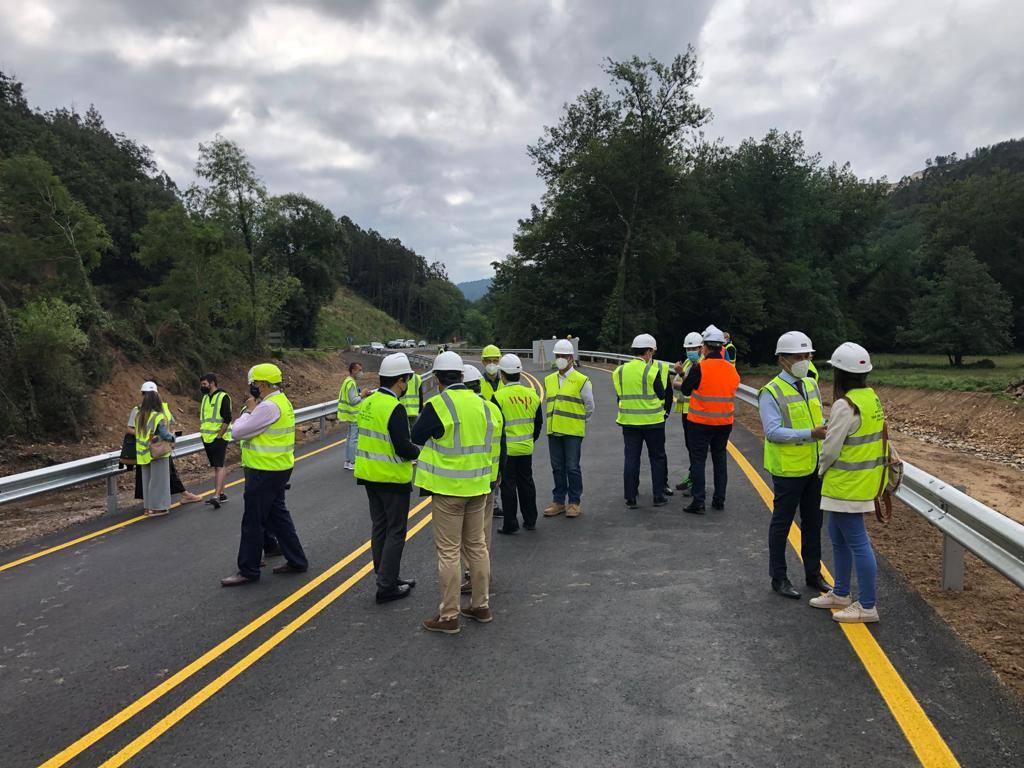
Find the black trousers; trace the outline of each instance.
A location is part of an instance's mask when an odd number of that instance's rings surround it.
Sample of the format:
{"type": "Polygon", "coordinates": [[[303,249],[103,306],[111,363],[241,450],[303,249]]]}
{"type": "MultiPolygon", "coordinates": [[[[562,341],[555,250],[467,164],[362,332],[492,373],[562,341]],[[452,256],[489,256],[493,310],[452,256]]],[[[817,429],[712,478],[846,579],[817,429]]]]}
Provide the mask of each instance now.
{"type": "Polygon", "coordinates": [[[732,429],[732,425],[717,426],[691,422],[689,428],[690,475],[692,481],[692,498],[695,503],[702,504],[706,499],[706,482],[705,471],[708,454],[710,451],[713,467],[714,485],[713,502],[724,503],[726,495],[728,477],[727,468],[727,446],[732,429]]]}
{"type": "Polygon", "coordinates": [[[238,572],[249,579],[259,579],[265,536],[268,532],[275,537],[287,562],[296,568],[307,569],[308,562],[285,502],[285,487],[290,478],[291,470],[269,471],[245,468],[244,510],[241,526],[241,538],[238,555],[238,572]]]}
{"type": "Polygon", "coordinates": [[[688,421],[687,414],[682,414],[682,423],[684,435],[684,445],[686,458],[688,466],[687,467],[687,477],[691,476],[691,470],[689,466],[690,432],[690,422],[688,421]]]}
{"type": "Polygon", "coordinates": [[[384,491],[366,485],[372,526],[371,544],[374,569],[378,591],[394,590],[398,585],[401,561],[405,545],[411,490],[402,492],[384,491]]]}
{"type": "Polygon", "coordinates": [[[651,468],[652,484],[652,492],[655,497],[663,497],[667,482],[667,458],[665,450],[665,429],[663,424],[639,427],[622,426],[624,449],[624,496],[626,501],[635,501],[638,497],[641,456],[643,447],[646,443],[651,468]]]}
{"type": "Polygon", "coordinates": [[[798,508],[800,512],[801,546],[805,575],[808,580],[821,577],[821,531],[823,516],[820,505],[822,484],[816,469],[811,475],[797,477],[787,477],[773,476],[774,494],[773,511],[769,527],[769,564],[770,576],[774,581],[787,578],[786,549],[787,537],[798,508]]]}
{"type": "Polygon", "coordinates": [[[506,460],[502,476],[500,490],[504,520],[503,529],[507,531],[518,528],[517,508],[521,509],[524,526],[535,526],[538,516],[536,501],[536,491],[532,468],[532,455],[520,456],[509,455],[506,460]]]}

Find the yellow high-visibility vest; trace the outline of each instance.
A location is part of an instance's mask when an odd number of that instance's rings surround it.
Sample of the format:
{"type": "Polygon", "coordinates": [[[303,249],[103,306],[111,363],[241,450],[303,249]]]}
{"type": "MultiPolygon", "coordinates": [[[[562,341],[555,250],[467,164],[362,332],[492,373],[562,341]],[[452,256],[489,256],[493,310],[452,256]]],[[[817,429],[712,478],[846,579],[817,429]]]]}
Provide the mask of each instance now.
{"type": "Polygon", "coordinates": [[[885,424],[884,412],[880,400],[872,388],[860,388],[846,393],[846,397],[856,405],[861,419],[860,427],[846,437],[838,459],[824,472],[822,495],[836,499],[862,501],[868,501],[876,498],[881,487],[887,471],[886,465],[887,457],[883,448],[883,428],[885,424]]]}
{"type": "Polygon", "coordinates": [[[357,389],[357,385],[353,376],[347,376],[344,380],[340,390],[338,398],[337,417],[339,422],[351,423],[357,421],[357,416],[359,405],[352,405],[350,402],[350,392],[357,389]]]}
{"type": "Polygon", "coordinates": [[[406,393],[399,399],[404,407],[409,418],[416,418],[420,412],[420,393],[422,382],[420,375],[415,372],[408,381],[406,393]]]}
{"type": "Polygon", "coordinates": [[[473,392],[463,387],[447,388],[428,400],[444,427],[442,438],[428,440],[421,450],[415,472],[414,483],[427,492],[450,496],[473,497],[489,493],[494,460],[493,442],[500,441],[500,424],[496,424],[490,408],[473,392]]]}
{"type": "Polygon", "coordinates": [[[403,407],[397,397],[382,390],[378,390],[361,402],[358,414],[358,440],[356,454],[355,477],[370,482],[405,484],[411,483],[414,470],[413,463],[396,455],[388,430],[388,423],[395,409],[403,407]]]}
{"type": "MultiPolygon", "coordinates": [[[[823,414],[820,392],[815,381],[809,377],[802,380],[806,398],[793,384],[776,375],[758,394],[768,392],[779,406],[783,427],[796,430],[813,429],[823,424],[823,414]]],[[[764,442],[764,468],[774,476],[785,477],[800,477],[812,474],[818,466],[820,442],[812,439],[805,443],[781,443],[771,442],[766,438],[764,442]]]]}
{"type": "Polygon", "coordinates": [[[168,421],[167,415],[170,410],[165,402],[161,413],[150,413],[146,425],[142,424],[140,419],[141,413],[136,416],[135,425],[136,461],[137,465],[142,466],[148,465],[154,460],[151,454],[151,439],[157,432],[158,426],[161,422],[168,421]]]}
{"type": "MultiPolygon", "coordinates": [[[[224,421],[221,417],[221,411],[223,400],[227,396],[224,391],[219,390],[211,395],[203,395],[200,407],[200,432],[204,443],[210,443],[216,439],[224,421]]],[[[223,435],[224,440],[230,440],[230,428],[223,435]]]]}
{"type": "MultiPolygon", "coordinates": [[[[618,399],[618,410],[616,423],[625,426],[643,426],[663,424],[665,419],[662,400],[655,393],[654,384],[662,374],[662,365],[655,361],[647,362],[641,359],[635,359],[621,365],[613,372],[613,383],[618,399]]],[[[666,381],[668,366],[664,366],[666,381]]]]}
{"type": "Polygon", "coordinates": [[[533,432],[537,412],[540,406],[540,398],[532,387],[523,386],[521,382],[509,382],[495,393],[495,399],[502,413],[504,421],[508,456],[521,456],[532,455],[534,447],[533,432]]]}
{"type": "Polygon", "coordinates": [[[585,437],[586,431],[586,416],[585,405],[581,395],[584,385],[589,381],[588,377],[578,371],[573,367],[565,377],[564,383],[559,387],[559,373],[555,372],[548,375],[545,379],[545,398],[547,425],[545,433],[550,434],[585,437]]]}
{"type": "Polygon", "coordinates": [[[295,420],[293,407],[282,391],[275,391],[263,399],[278,406],[280,413],[278,419],[263,432],[253,438],[240,440],[243,467],[269,471],[281,471],[294,468],[295,420]]]}

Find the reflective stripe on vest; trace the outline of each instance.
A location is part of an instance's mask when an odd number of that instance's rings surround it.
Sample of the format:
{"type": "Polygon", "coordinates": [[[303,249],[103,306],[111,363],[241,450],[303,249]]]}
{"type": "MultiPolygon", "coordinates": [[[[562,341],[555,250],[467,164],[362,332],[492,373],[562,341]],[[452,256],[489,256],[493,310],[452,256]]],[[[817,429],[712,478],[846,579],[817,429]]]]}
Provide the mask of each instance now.
{"type": "Polygon", "coordinates": [[[357,414],[359,409],[359,405],[352,405],[350,401],[350,392],[357,389],[357,385],[353,377],[349,376],[344,380],[340,390],[338,398],[337,417],[339,422],[353,423],[357,421],[357,414]]]}
{"type": "Polygon", "coordinates": [[[490,484],[496,483],[500,469],[500,460],[501,442],[500,437],[504,429],[504,421],[499,407],[494,402],[483,400],[485,405],[491,413],[491,417],[494,424],[495,434],[496,438],[492,440],[492,449],[491,453],[492,467],[490,478],[490,484]]]}
{"type": "MultiPolygon", "coordinates": [[[[223,401],[226,396],[224,391],[219,390],[211,395],[203,395],[200,407],[200,432],[204,443],[210,443],[217,438],[224,421],[221,417],[221,410],[223,401]]],[[[230,441],[230,430],[226,430],[223,438],[230,441]]]]}
{"type": "Polygon", "coordinates": [[[141,412],[136,417],[135,424],[136,436],[136,463],[140,466],[149,465],[153,460],[151,453],[151,440],[161,422],[168,421],[167,416],[169,410],[165,402],[162,413],[151,413],[148,418],[147,423],[144,428],[140,421],[141,412]]]}
{"type": "MultiPolygon", "coordinates": [[[[617,424],[627,426],[639,426],[664,424],[664,408],[661,400],[655,393],[654,384],[662,373],[662,366],[658,363],[636,359],[619,366],[613,374],[613,383],[618,399],[617,424]]],[[[667,381],[667,365],[665,368],[667,381]]]]}
{"type": "Polygon", "coordinates": [[[422,381],[419,374],[415,373],[409,378],[407,392],[400,398],[400,401],[405,408],[408,418],[414,418],[420,414],[420,390],[422,385],[422,381]]]}
{"type": "Polygon", "coordinates": [[[846,397],[857,407],[861,421],[859,428],[846,437],[838,458],[826,471],[823,477],[822,495],[835,499],[861,501],[875,500],[882,485],[885,474],[886,457],[883,448],[883,429],[885,422],[884,412],[879,399],[872,388],[860,388],[846,393],[846,397]]]}
{"type": "Polygon", "coordinates": [[[411,483],[414,471],[412,462],[397,456],[388,431],[388,423],[395,409],[402,406],[396,397],[379,390],[361,402],[357,418],[358,427],[357,458],[354,474],[356,478],[371,482],[406,484],[411,483]]]}
{"type": "Polygon", "coordinates": [[[462,497],[480,496],[489,492],[494,460],[493,442],[500,441],[492,411],[480,397],[470,390],[460,387],[445,390],[428,400],[444,427],[444,433],[439,440],[430,439],[422,448],[415,471],[414,482],[417,486],[432,493],[462,497]]]}
{"type": "Polygon", "coordinates": [[[690,405],[687,418],[689,422],[715,426],[731,425],[734,420],[734,397],[741,379],[734,366],[721,358],[709,358],[699,362],[701,374],[700,383],[691,395],[690,405]]]}
{"type": "Polygon", "coordinates": [[[532,387],[525,386],[520,382],[509,382],[495,393],[495,399],[503,415],[508,456],[521,456],[532,455],[534,447],[533,433],[536,415],[541,403],[540,398],[532,387]]]}
{"type": "MultiPolygon", "coordinates": [[[[690,397],[682,395],[680,391],[674,391],[673,397],[674,403],[673,408],[673,412],[683,414],[688,413],[689,409],[690,397]]],[[[693,361],[689,359],[685,359],[682,365],[682,372],[679,376],[684,380],[692,367],[693,361]]]]}
{"type": "Polygon", "coordinates": [[[584,385],[589,381],[588,377],[578,371],[573,367],[565,377],[560,387],[560,378],[557,372],[549,374],[545,379],[545,400],[547,424],[546,434],[584,437],[586,432],[586,415],[585,404],[581,394],[584,385]]]}
{"type": "Polygon", "coordinates": [[[294,467],[295,420],[293,407],[283,392],[276,391],[264,398],[268,402],[273,402],[279,409],[279,417],[269,428],[252,438],[240,440],[243,467],[269,471],[283,471],[294,467]]]}
{"type": "MultiPolygon", "coordinates": [[[[810,430],[823,424],[822,406],[819,389],[813,379],[807,378],[802,381],[807,396],[801,395],[795,386],[777,375],[760,392],[770,394],[778,405],[782,418],[782,426],[789,429],[810,430]]],[[[764,440],[764,465],[766,470],[774,476],[785,477],[800,477],[812,474],[818,466],[819,442],[812,439],[804,443],[777,443],[764,440]]]]}
{"type": "Polygon", "coordinates": [[[486,374],[481,377],[480,386],[480,394],[484,399],[489,401],[494,397],[495,393],[506,385],[501,381],[500,374],[495,384],[490,382],[486,374]]]}

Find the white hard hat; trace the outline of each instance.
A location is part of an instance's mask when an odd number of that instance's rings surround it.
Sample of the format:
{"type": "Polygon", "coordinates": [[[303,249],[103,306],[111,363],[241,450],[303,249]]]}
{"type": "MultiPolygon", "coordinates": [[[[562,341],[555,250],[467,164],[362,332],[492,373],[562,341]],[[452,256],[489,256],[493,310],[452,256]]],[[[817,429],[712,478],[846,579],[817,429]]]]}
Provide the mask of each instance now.
{"type": "Polygon", "coordinates": [[[379,376],[394,377],[413,373],[409,359],[405,353],[394,353],[387,356],[382,360],[379,371],[379,376]]]}
{"type": "Polygon", "coordinates": [[[158,392],[158,388],[156,383],[152,381],[146,381],[141,385],[140,392],[144,393],[147,392],[158,392]]]}
{"type": "Polygon", "coordinates": [[[460,356],[456,353],[452,351],[445,351],[435,357],[432,371],[463,372],[463,362],[460,356]]]}
{"type": "Polygon", "coordinates": [[[871,371],[873,367],[871,363],[869,354],[865,348],[853,342],[843,342],[833,353],[829,361],[834,368],[852,373],[866,373],[871,371]]]}
{"type": "Polygon", "coordinates": [[[791,354],[810,353],[815,351],[809,337],[801,331],[789,331],[780,336],[777,343],[776,351],[776,355],[785,354],[791,354]]]}
{"type": "Polygon", "coordinates": [[[463,370],[463,383],[469,383],[481,380],[481,373],[474,365],[465,364],[463,370]]]}
{"type": "Polygon", "coordinates": [[[510,353],[503,356],[499,361],[499,369],[506,374],[517,374],[522,372],[522,362],[518,356],[510,353]]]}
{"type": "Polygon", "coordinates": [[[702,335],[702,341],[706,342],[724,344],[726,343],[725,335],[721,330],[712,324],[706,328],[702,335]]]}
{"type": "Polygon", "coordinates": [[[690,332],[685,337],[683,346],[686,348],[696,348],[701,346],[703,340],[701,334],[698,332],[690,332]]]}
{"type": "Polygon", "coordinates": [[[656,340],[651,334],[640,334],[634,338],[630,348],[637,349],[657,349],[656,340]]]}
{"type": "Polygon", "coordinates": [[[557,340],[553,348],[553,354],[558,355],[566,355],[564,354],[573,355],[574,353],[574,348],[571,342],[565,339],[557,340]]]}

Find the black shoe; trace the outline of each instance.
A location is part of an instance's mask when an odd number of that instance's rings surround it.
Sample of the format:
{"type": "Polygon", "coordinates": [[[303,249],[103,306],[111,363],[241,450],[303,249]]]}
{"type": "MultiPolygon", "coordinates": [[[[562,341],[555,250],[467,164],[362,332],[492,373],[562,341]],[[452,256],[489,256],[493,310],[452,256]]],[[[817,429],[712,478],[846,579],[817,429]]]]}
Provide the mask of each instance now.
{"type": "Polygon", "coordinates": [[[683,508],[683,512],[698,515],[705,515],[705,504],[692,501],[690,504],[683,508]]]}
{"type": "Polygon", "coordinates": [[[496,533],[509,535],[517,533],[519,529],[518,526],[514,528],[507,529],[503,526],[498,529],[496,533]]]}
{"type": "Polygon", "coordinates": [[[676,483],[675,490],[682,491],[686,490],[688,488],[688,484],[686,482],[682,482],[677,484],[676,483]]]}
{"type": "Polygon", "coordinates": [[[411,594],[411,588],[406,584],[399,583],[395,588],[387,591],[378,590],[375,599],[377,604],[381,604],[401,599],[407,597],[411,594]]]}
{"type": "Polygon", "coordinates": [[[638,505],[636,499],[627,499],[625,502],[626,507],[629,509],[637,509],[638,505]]]}
{"type": "Polygon", "coordinates": [[[663,492],[663,495],[668,496],[674,496],[674,491],[669,487],[667,485],[663,492]]]}
{"type": "Polygon", "coordinates": [[[221,504],[226,503],[230,500],[229,499],[227,495],[223,493],[219,495],[218,500],[221,504]]]}
{"type": "Polygon", "coordinates": [[[787,598],[796,600],[801,598],[801,593],[795,589],[788,579],[783,579],[779,580],[772,580],[772,589],[781,596],[787,598]]]}
{"type": "Polygon", "coordinates": [[[503,517],[503,511],[498,507],[496,505],[493,511],[493,516],[496,517],[503,517]]]}
{"type": "Polygon", "coordinates": [[[655,497],[653,500],[653,506],[657,507],[666,505],[668,502],[667,498],[662,496],[660,497],[655,497]]]}
{"type": "Polygon", "coordinates": [[[719,501],[713,500],[711,505],[713,509],[719,511],[724,510],[725,506],[725,501],[719,501]]]}
{"type": "Polygon", "coordinates": [[[410,579],[398,579],[398,584],[407,586],[411,589],[415,587],[418,581],[414,578],[410,579]]]}
{"type": "Polygon", "coordinates": [[[820,593],[825,593],[831,591],[833,587],[826,582],[820,575],[818,575],[807,579],[806,583],[809,588],[816,590],[820,593]]]}
{"type": "Polygon", "coordinates": [[[214,497],[206,499],[205,503],[210,505],[214,507],[214,509],[220,509],[221,505],[220,501],[214,497]]]}
{"type": "Polygon", "coordinates": [[[527,531],[531,531],[535,530],[536,526],[534,525],[525,524],[521,527],[527,531]]]}

